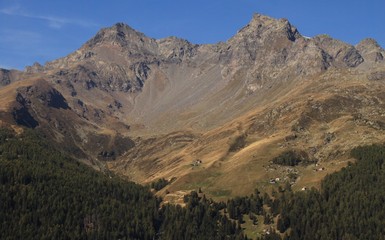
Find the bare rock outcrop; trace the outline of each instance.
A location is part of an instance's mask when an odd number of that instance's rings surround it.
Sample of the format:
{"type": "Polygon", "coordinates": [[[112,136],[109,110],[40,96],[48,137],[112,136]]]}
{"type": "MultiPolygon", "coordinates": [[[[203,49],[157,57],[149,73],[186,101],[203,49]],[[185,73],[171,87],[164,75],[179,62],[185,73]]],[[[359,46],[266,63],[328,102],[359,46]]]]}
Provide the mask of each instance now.
{"type": "Polygon", "coordinates": [[[0,68],[0,87],[8,85],[12,83],[13,82],[20,80],[20,75],[23,73],[17,70],[13,70],[3,69],[0,68]]]}
{"type": "Polygon", "coordinates": [[[333,65],[338,68],[348,67],[352,68],[356,67],[361,64],[364,60],[357,49],[350,45],[338,40],[332,38],[327,35],[320,35],[313,38],[315,44],[323,50],[330,58],[331,65],[333,65]]]}
{"type": "Polygon", "coordinates": [[[379,63],[384,62],[385,52],[385,51],[374,39],[368,38],[363,40],[355,46],[357,50],[358,50],[365,60],[367,62],[372,64],[375,63],[379,63]]]}
{"type": "Polygon", "coordinates": [[[4,86],[9,84],[11,83],[10,70],[4,69],[0,69],[0,86],[4,86]]]}

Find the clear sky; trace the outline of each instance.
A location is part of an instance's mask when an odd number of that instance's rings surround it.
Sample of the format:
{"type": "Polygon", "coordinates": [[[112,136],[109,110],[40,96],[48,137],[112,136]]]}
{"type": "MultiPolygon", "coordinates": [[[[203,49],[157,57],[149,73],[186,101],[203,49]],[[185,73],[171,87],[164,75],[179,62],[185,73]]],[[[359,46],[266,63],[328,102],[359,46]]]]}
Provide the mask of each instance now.
{"type": "Polygon", "coordinates": [[[118,22],[123,22],[150,37],[157,38],[172,36],[184,38],[193,43],[214,43],[220,41],[225,41],[251,20],[253,13],[259,13],[278,18],[286,18],[299,29],[301,34],[310,37],[320,34],[328,34],[333,37],[355,45],[361,40],[368,37],[375,38],[381,46],[385,48],[385,0],[324,0],[320,1],[310,0],[134,0],[40,0],[0,0],[0,67],[21,69],[36,62],[43,64],[48,61],[65,56],[77,49],[86,41],[92,37],[101,27],[108,27],[118,22]]]}

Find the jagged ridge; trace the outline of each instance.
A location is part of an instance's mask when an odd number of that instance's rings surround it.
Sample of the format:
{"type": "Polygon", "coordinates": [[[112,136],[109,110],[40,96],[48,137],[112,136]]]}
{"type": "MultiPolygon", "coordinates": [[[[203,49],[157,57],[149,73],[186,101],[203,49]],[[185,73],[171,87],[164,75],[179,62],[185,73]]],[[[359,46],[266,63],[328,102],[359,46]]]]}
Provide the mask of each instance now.
{"type": "MultiPolygon", "coordinates": [[[[305,37],[286,19],[275,19],[255,13],[249,24],[225,42],[208,45],[198,45],[179,38],[152,39],[122,23],[101,30],[91,39],[75,52],[63,58],[50,62],[43,66],[36,64],[28,68],[26,72],[11,75],[6,71],[2,71],[0,77],[5,86],[0,89],[2,94],[12,92],[0,109],[0,116],[3,122],[14,125],[21,118],[8,115],[12,108],[25,110],[38,124],[30,120],[26,126],[45,129],[53,139],[88,162],[103,168],[107,166],[138,181],[149,181],[158,177],[181,177],[174,184],[176,190],[186,189],[182,181],[202,181],[200,177],[212,172],[226,173],[228,177],[237,172],[259,171],[268,161],[268,157],[290,148],[297,148],[320,161],[342,158],[348,149],[358,142],[371,143],[384,139],[383,133],[376,133],[373,129],[382,131],[384,125],[382,121],[384,97],[381,91],[385,77],[384,50],[373,40],[367,39],[353,46],[324,35],[309,38],[305,37]],[[183,167],[203,158],[204,168],[197,170],[197,177],[183,167]],[[373,138],[358,139],[359,133],[348,139],[345,134],[354,130],[373,138]],[[25,88],[36,86],[42,94],[26,95],[25,88]],[[17,94],[25,94],[31,104],[21,104],[17,99],[17,94]],[[53,96],[62,104],[52,105],[53,96]],[[327,138],[336,134],[341,138],[327,138]],[[258,169],[252,163],[257,163],[258,169]]],[[[210,182],[211,188],[242,180],[215,176],[216,181],[210,182]]],[[[250,172],[252,181],[259,178],[250,172]]],[[[243,183],[248,186],[254,185],[250,182],[243,183]]]]}

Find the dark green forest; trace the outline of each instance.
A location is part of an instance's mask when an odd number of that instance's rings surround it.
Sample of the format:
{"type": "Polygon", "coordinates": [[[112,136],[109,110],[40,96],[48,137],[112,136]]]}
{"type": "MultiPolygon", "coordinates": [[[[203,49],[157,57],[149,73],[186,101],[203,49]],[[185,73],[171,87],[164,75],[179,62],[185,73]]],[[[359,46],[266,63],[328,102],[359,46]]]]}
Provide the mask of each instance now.
{"type": "Polygon", "coordinates": [[[157,191],[161,190],[162,189],[167,186],[170,182],[167,180],[163,178],[161,178],[156,181],[151,183],[150,186],[152,188],[157,191]]]}
{"type": "MultiPolygon", "coordinates": [[[[22,134],[17,136],[9,130],[0,128],[0,239],[246,239],[240,224],[248,217],[255,224],[259,224],[256,215],[263,215],[263,224],[270,224],[274,229],[267,235],[263,235],[260,239],[385,239],[385,146],[381,145],[366,146],[353,149],[351,155],[358,160],[339,171],[324,178],[320,190],[312,189],[308,191],[292,192],[289,184],[278,188],[273,197],[261,193],[257,190],[249,196],[230,199],[226,202],[216,202],[207,198],[201,193],[193,192],[184,198],[187,207],[176,205],[161,205],[161,199],[156,197],[150,192],[150,188],[126,181],[108,172],[103,173],[96,171],[58,151],[36,130],[27,130],[22,134]]],[[[169,183],[163,179],[154,183],[154,188],[160,189],[169,183]]]]}
{"type": "MultiPolygon", "coordinates": [[[[322,185],[320,190],[311,189],[310,191],[294,193],[290,191],[285,191],[281,193],[280,197],[274,199],[271,205],[271,211],[274,216],[278,216],[278,220],[276,224],[279,232],[284,233],[283,239],[338,239],[345,240],[364,239],[368,240],[373,239],[385,239],[385,146],[381,145],[374,145],[370,146],[358,147],[351,151],[351,156],[358,160],[354,163],[349,163],[347,167],[336,173],[329,175],[322,181],[322,185]]],[[[282,239],[277,233],[273,239],[282,239]]]]}
{"type": "Polygon", "coordinates": [[[27,130],[21,136],[15,136],[10,130],[0,129],[0,239],[244,239],[242,231],[236,223],[218,212],[224,208],[223,204],[216,204],[193,193],[186,199],[187,207],[168,205],[160,206],[161,199],[154,196],[148,187],[141,186],[121,179],[109,173],[100,173],[70,158],[56,150],[37,131],[27,130]]]}

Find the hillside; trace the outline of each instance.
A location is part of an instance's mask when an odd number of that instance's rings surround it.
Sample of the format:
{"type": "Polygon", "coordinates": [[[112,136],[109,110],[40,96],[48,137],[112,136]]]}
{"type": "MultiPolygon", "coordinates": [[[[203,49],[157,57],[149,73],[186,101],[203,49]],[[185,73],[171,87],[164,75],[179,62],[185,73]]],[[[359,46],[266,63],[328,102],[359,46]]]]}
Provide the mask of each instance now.
{"type": "Polygon", "coordinates": [[[248,24],[227,41],[209,45],[198,45],[179,38],[152,39],[122,23],[101,30],[76,51],[63,58],[55,60],[44,65],[35,64],[22,72],[0,70],[0,124],[21,132],[26,128],[40,129],[63,151],[97,169],[112,171],[138,183],[150,183],[160,178],[175,179],[167,188],[159,192],[172,200],[191,190],[201,189],[210,196],[221,199],[250,193],[256,188],[269,189],[272,185],[269,180],[292,181],[294,188],[318,186],[322,178],[346,165],[350,150],[359,145],[385,142],[385,124],[384,115],[385,51],[372,39],[365,39],[355,46],[350,45],[325,35],[310,38],[302,36],[299,30],[286,19],[276,19],[256,13],[248,24]],[[288,151],[296,152],[312,164],[293,166],[279,166],[270,161],[288,151]]]}
{"type": "Polygon", "coordinates": [[[160,205],[161,200],[152,194],[149,188],[121,179],[110,172],[100,173],[57,151],[39,131],[26,130],[23,134],[16,136],[14,132],[1,128],[0,135],[0,239],[183,239],[243,239],[243,232],[225,216],[218,212],[226,206],[215,203],[192,194],[186,197],[191,199],[185,202],[187,208],[171,205],[160,205]]]}
{"type": "Polygon", "coordinates": [[[351,156],[357,159],[356,163],[350,163],[340,171],[330,175],[323,180],[321,190],[311,189],[305,191],[293,192],[289,184],[279,187],[272,192],[270,196],[255,189],[252,194],[231,199],[226,202],[216,202],[206,198],[203,193],[192,192],[183,197],[183,207],[178,205],[160,204],[161,199],[154,196],[148,188],[121,179],[110,172],[97,172],[56,150],[38,130],[27,130],[22,134],[16,135],[11,130],[1,128],[0,136],[0,239],[26,238],[31,239],[68,239],[123,239],[250,239],[331,239],[380,239],[384,233],[383,223],[384,217],[382,186],[385,180],[383,173],[385,149],[384,145],[376,145],[354,148],[351,152],[351,156]]]}

